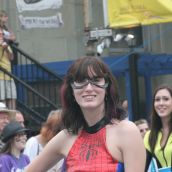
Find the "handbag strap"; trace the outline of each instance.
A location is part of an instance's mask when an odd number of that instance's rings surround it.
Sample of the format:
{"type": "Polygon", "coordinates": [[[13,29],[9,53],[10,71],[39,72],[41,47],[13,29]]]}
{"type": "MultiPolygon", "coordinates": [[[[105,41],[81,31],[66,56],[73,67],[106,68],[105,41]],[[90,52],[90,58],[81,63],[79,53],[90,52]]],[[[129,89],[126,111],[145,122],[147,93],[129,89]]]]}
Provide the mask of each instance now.
{"type": "MultiPolygon", "coordinates": [[[[148,170],[150,163],[153,157],[155,159],[157,164],[158,168],[162,168],[162,167],[159,161],[155,155],[156,154],[152,153],[146,149],[146,167],[145,165],[146,172],[148,170]]],[[[171,155],[172,157],[172,154],[171,155]]],[[[172,159],[171,160],[172,162],[172,159]]]]}
{"type": "Polygon", "coordinates": [[[37,154],[38,156],[40,152],[39,143],[38,141],[37,150],[37,154]]]}

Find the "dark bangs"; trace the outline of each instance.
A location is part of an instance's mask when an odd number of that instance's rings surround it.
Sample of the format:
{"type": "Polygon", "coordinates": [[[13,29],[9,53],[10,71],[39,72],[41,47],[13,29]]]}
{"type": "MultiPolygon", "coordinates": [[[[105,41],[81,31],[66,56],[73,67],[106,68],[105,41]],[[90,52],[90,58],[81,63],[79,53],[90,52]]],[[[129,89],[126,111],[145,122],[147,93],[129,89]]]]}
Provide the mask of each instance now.
{"type": "Polygon", "coordinates": [[[107,75],[108,71],[108,69],[106,65],[99,60],[101,59],[89,57],[84,57],[79,59],[76,61],[78,62],[71,66],[71,67],[68,72],[69,72],[70,76],[73,81],[75,80],[80,81],[84,80],[86,78],[90,79],[90,75],[92,76],[105,77],[107,75]]]}

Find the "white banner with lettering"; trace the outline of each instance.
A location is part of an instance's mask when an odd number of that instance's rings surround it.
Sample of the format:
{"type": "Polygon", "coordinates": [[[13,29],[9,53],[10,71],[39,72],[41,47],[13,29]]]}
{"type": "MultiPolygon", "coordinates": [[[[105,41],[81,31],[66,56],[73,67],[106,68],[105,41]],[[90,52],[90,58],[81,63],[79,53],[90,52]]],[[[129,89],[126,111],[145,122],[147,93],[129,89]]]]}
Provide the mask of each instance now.
{"type": "Polygon", "coordinates": [[[20,13],[24,11],[38,11],[48,9],[58,9],[62,6],[63,2],[63,0],[16,0],[16,2],[17,8],[20,13]]]}
{"type": "Polygon", "coordinates": [[[20,25],[21,23],[22,28],[26,29],[35,28],[57,28],[63,25],[62,17],[61,13],[57,13],[57,15],[48,17],[25,17],[21,15],[19,15],[20,25]]]}

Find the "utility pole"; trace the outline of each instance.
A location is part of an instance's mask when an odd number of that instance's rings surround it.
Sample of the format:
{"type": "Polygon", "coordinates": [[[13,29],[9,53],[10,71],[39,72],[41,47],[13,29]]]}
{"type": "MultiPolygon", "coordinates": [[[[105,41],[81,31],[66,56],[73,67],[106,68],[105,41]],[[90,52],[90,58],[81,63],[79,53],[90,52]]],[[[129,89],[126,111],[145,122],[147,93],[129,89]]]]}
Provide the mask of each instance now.
{"type": "Polygon", "coordinates": [[[139,92],[138,75],[137,64],[139,56],[137,53],[131,53],[129,56],[129,72],[131,83],[131,93],[132,97],[131,95],[132,111],[132,115],[133,119],[132,120],[134,121],[140,119],[140,113],[139,108],[140,110],[139,97],[139,92]]]}

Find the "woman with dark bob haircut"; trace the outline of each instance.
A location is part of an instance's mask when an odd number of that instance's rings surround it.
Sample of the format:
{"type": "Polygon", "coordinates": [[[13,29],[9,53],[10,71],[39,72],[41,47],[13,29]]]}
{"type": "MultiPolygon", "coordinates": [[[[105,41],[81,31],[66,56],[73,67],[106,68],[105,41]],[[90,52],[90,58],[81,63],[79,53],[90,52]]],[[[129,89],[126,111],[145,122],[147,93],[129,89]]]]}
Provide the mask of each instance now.
{"type": "Polygon", "coordinates": [[[76,171],[89,172],[131,172],[135,171],[140,172],[144,172],[145,162],[146,157],[145,150],[141,136],[136,126],[132,122],[125,120],[125,111],[120,106],[116,80],[104,62],[96,57],[84,57],[78,59],[72,64],[67,73],[61,88],[62,116],[64,125],[64,129],[49,142],[41,153],[27,168],[26,172],[35,172],[33,171],[42,172],[47,171],[50,167],[62,158],[65,158],[64,171],[72,172],[76,171]],[[137,164],[136,161],[136,156],[137,158],[137,164]]]}

